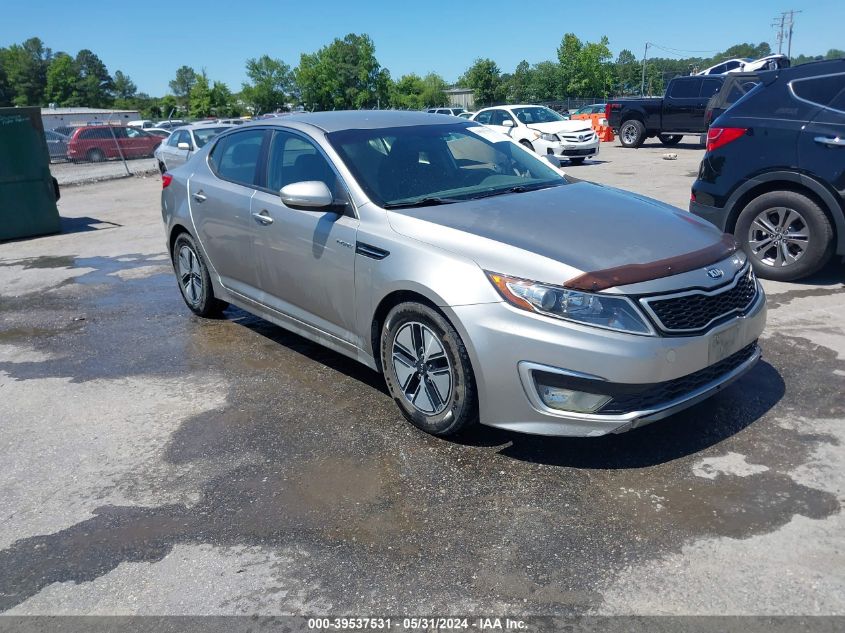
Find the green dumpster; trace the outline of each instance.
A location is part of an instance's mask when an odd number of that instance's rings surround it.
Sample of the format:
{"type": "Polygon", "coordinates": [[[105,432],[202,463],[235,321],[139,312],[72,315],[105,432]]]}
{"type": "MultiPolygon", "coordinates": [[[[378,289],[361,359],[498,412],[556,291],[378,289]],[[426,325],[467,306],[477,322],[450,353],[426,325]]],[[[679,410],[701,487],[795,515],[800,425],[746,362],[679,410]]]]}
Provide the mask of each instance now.
{"type": "Polygon", "coordinates": [[[0,108],[0,241],[59,232],[60,222],[56,204],[58,189],[49,171],[49,155],[43,131],[40,108],[29,107],[25,108],[0,108]]]}

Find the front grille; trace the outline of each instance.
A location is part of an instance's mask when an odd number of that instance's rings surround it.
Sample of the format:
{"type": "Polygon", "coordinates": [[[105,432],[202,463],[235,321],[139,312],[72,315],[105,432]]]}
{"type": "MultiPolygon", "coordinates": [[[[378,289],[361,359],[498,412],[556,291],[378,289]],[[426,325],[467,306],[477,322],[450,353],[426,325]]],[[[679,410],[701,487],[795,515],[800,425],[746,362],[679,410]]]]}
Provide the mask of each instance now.
{"type": "Polygon", "coordinates": [[[642,392],[616,397],[598,411],[602,414],[621,414],[638,411],[647,411],[695,391],[715,381],[734,370],[753,356],[757,347],[755,341],[739,351],[717,363],[706,368],[680,378],[661,383],[650,385],[642,392]]]}
{"type": "Polygon", "coordinates": [[[711,292],[695,291],[678,296],[663,298],[648,298],[642,300],[663,331],[670,334],[683,334],[703,331],[717,324],[726,318],[738,314],[743,314],[750,308],[757,296],[757,283],[750,267],[734,285],[729,285],[711,292]]]}
{"type": "Polygon", "coordinates": [[[594,132],[580,132],[582,133],[562,134],[558,134],[562,141],[567,142],[589,142],[594,140],[594,132]],[[584,138],[580,138],[582,135],[584,138]]]}

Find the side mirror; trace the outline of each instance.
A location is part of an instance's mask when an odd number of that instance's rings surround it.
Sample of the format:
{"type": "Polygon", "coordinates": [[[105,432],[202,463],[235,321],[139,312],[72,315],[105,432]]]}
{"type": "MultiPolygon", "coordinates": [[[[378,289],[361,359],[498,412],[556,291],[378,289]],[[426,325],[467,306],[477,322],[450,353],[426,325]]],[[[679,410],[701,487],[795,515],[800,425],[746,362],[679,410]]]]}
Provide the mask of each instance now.
{"type": "Polygon", "coordinates": [[[189,143],[185,142],[180,142],[177,144],[177,148],[181,150],[186,150],[190,151],[191,147],[189,143]]]}
{"type": "Polygon", "coordinates": [[[502,123],[503,126],[506,127],[514,127],[514,123],[513,121],[509,119],[505,119],[502,123]]]}
{"type": "Polygon", "coordinates": [[[308,210],[318,210],[325,209],[333,204],[334,200],[331,192],[325,183],[320,181],[302,181],[289,184],[283,187],[280,191],[280,197],[282,201],[286,206],[294,208],[302,208],[308,210]]]}

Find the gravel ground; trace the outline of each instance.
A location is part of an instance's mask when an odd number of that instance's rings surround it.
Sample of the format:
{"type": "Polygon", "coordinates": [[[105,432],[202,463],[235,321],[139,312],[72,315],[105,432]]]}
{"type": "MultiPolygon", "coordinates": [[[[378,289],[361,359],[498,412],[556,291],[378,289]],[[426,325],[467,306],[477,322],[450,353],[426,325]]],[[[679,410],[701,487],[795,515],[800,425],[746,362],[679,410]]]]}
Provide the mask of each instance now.
{"type": "MultiPolygon", "coordinates": [[[[67,188],[60,203],[65,233],[0,245],[0,558],[0,611],[9,614],[576,614],[845,614],[845,425],[844,268],[838,263],[811,280],[795,284],[765,283],[770,299],[769,325],[762,342],[765,361],[719,396],[661,422],[623,435],[587,440],[529,437],[483,428],[458,441],[434,439],[404,423],[378,376],[357,364],[234,308],[221,320],[195,319],[182,304],[164,249],[156,176],[67,188]]],[[[702,150],[681,144],[676,161],[663,160],[664,148],[650,144],[636,151],[606,144],[598,159],[567,172],[684,206],[702,150]]],[[[123,168],[112,162],[95,169],[123,168]]]]}

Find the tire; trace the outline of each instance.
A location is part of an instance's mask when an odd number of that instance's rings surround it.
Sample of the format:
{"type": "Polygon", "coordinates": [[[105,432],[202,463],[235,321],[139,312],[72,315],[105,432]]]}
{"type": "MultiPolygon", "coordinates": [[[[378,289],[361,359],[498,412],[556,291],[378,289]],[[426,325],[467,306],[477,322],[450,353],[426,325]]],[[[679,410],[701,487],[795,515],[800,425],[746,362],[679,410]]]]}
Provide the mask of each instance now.
{"type": "Polygon", "coordinates": [[[524,139],[518,142],[532,152],[534,152],[534,148],[531,142],[527,140],[524,139]]]}
{"type": "Polygon", "coordinates": [[[659,137],[660,142],[665,146],[669,147],[674,146],[680,143],[683,137],[682,135],[665,135],[661,134],[659,137]]]}
{"type": "Polygon", "coordinates": [[[88,151],[86,155],[88,161],[93,162],[101,162],[105,161],[106,157],[104,152],[99,149],[95,148],[88,151]]]}
{"type": "Polygon", "coordinates": [[[641,146],[645,139],[646,131],[643,123],[635,119],[630,119],[623,122],[619,129],[619,137],[622,147],[637,148],[641,146]]]}
{"type": "Polygon", "coordinates": [[[575,166],[579,166],[583,164],[585,160],[585,157],[573,157],[575,158],[570,158],[568,159],[570,164],[575,166]]]}
{"type": "Polygon", "coordinates": [[[189,309],[197,315],[203,317],[219,317],[228,304],[215,298],[207,266],[193,238],[187,233],[183,231],[175,240],[172,253],[172,262],[182,296],[189,309]]]}
{"type": "Polygon", "coordinates": [[[453,435],[472,426],[478,419],[477,391],[469,356],[459,334],[443,315],[429,306],[414,302],[405,302],[394,307],[387,316],[382,327],[380,352],[382,368],[388,390],[405,418],[419,429],[436,436],[453,435]],[[421,356],[420,347],[425,349],[421,356]]]}
{"type": "Polygon", "coordinates": [[[736,238],[751,260],[755,273],[762,278],[783,281],[789,281],[810,275],[820,269],[830,260],[834,250],[833,230],[830,219],[816,202],[804,195],[791,191],[774,191],[760,195],[747,204],[738,217],[735,232],[736,238]]]}

